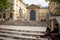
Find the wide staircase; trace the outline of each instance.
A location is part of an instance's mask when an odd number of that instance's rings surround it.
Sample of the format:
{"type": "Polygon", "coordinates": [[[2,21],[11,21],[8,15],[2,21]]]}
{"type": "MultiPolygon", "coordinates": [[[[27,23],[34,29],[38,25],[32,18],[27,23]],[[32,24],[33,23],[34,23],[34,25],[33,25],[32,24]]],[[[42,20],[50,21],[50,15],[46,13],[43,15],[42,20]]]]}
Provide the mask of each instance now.
{"type": "Polygon", "coordinates": [[[25,21],[19,20],[13,21],[12,20],[8,21],[0,22],[1,25],[10,25],[21,26],[35,26],[42,27],[40,26],[45,27],[49,24],[46,22],[40,22],[38,21],[30,22],[26,20],[25,21]]]}
{"type": "Polygon", "coordinates": [[[10,26],[6,25],[8,26],[2,25],[0,25],[0,40],[41,40],[41,36],[45,34],[46,28],[47,27],[34,27],[22,26],[10,26]]]}

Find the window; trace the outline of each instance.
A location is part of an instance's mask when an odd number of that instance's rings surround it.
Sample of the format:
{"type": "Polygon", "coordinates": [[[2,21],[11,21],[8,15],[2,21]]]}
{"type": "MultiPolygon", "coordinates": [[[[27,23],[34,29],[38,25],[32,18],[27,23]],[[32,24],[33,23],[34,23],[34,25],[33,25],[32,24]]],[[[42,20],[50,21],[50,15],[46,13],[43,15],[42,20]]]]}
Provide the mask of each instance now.
{"type": "Polygon", "coordinates": [[[36,19],[36,11],[35,10],[31,10],[30,15],[30,20],[35,21],[36,19]]]}
{"type": "Polygon", "coordinates": [[[10,18],[13,18],[13,14],[11,12],[10,14],[10,18]]]}
{"type": "Polygon", "coordinates": [[[44,22],[46,22],[46,19],[44,19],[44,22]]]}
{"type": "Polygon", "coordinates": [[[1,19],[1,15],[0,13],[0,17],[1,19]]]}
{"type": "Polygon", "coordinates": [[[43,19],[41,19],[41,22],[43,22],[43,19]]]}
{"type": "Polygon", "coordinates": [[[46,19],[41,19],[41,22],[46,22],[46,19]]]}
{"type": "Polygon", "coordinates": [[[3,13],[3,17],[5,20],[6,16],[6,15],[7,14],[3,13]]]}

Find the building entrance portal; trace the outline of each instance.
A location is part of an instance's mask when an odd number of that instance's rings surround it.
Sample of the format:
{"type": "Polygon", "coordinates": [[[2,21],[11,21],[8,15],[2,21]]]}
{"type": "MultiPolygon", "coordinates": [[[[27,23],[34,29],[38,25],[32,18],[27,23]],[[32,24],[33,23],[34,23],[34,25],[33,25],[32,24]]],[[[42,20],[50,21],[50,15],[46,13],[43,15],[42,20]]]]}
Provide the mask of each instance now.
{"type": "Polygon", "coordinates": [[[35,10],[31,10],[30,15],[30,19],[31,21],[35,21],[36,19],[36,11],[35,10]]]}

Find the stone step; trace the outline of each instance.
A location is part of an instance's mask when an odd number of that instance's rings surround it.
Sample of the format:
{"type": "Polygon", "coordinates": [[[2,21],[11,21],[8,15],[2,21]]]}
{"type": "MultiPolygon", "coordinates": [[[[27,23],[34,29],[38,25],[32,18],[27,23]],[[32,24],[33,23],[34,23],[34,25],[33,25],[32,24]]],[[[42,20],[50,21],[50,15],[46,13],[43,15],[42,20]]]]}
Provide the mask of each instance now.
{"type": "Polygon", "coordinates": [[[9,25],[11,26],[7,25],[6,26],[4,25],[0,25],[0,29],[3,30],[10,30],[21,31],[26,31],[37,32],[46,32],[46,27],[37,27],[31,26],[33,27],[27,26],[13,26],[9,25]]]}
{"type": "Polygon", "coordinates": [[[22,34],[27,35],[34,35],[39,36],[40,35],[44,35],[44,33],[39,33],[35,32],[37,33],[33,32],[21,32],[23,31],[20,32],[16,31],[12,31],[4,30],[0,30],[0,34],[1,32],[6,33],[16,34],[20,34],[24,35],[22,34]]]}
{"type": "Polygon", "coordinates": [[[41,23],[43,22],[35,22],[37,21],[33,22],[24,21],[18,20],[17,20],[15,21],[7,21],[2,23],[2,24],[9,25],[14,25],[25,26],[46,26],[46,22],[41,23]]]}
{"type": "Polygon", "coordinates": [[[26,36],[18,35],[8,34],[4,33],[0,33],[0,38],[1,36],[4,37],[15,38],[22,39],[20,38],[31,39],[35,39],[40,40],[40,38],[38,38],[30,36],[26,36]]]}
{"type": "Polygon", "coordinates": [[[1,37],[0,35],[0,40],[15,40],[17,39],[6,37],[1,37]]]}
{"type": "Polygon", "coordinates": [[[40,40],[40,35],[44,35],[45,34],[41,34],[46,31],[46,27],[34,27],[22,26],[13,26],[5,25],[7,26],[3,25],[0,25],[0,37],[7,37],[5,38],[9,37],[7,38],[19,39],[26,39],[30,40],[28,39],[40,40]]]}

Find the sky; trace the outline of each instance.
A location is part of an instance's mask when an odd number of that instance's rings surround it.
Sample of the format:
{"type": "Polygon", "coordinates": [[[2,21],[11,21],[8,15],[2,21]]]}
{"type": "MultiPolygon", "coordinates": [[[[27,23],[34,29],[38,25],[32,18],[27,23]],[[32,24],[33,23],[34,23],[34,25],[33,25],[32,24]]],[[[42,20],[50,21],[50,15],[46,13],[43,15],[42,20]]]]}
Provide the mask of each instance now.
{"type": "Polygon", "coordinates": [[[38,5],[38,4],[44,7],[47,7],[49,4],[49,2],[45,2],[45,0],[24,0],[22,1],[26,3],[24,4],[29,4],[29,5],[33,4],[38,5]]]}

